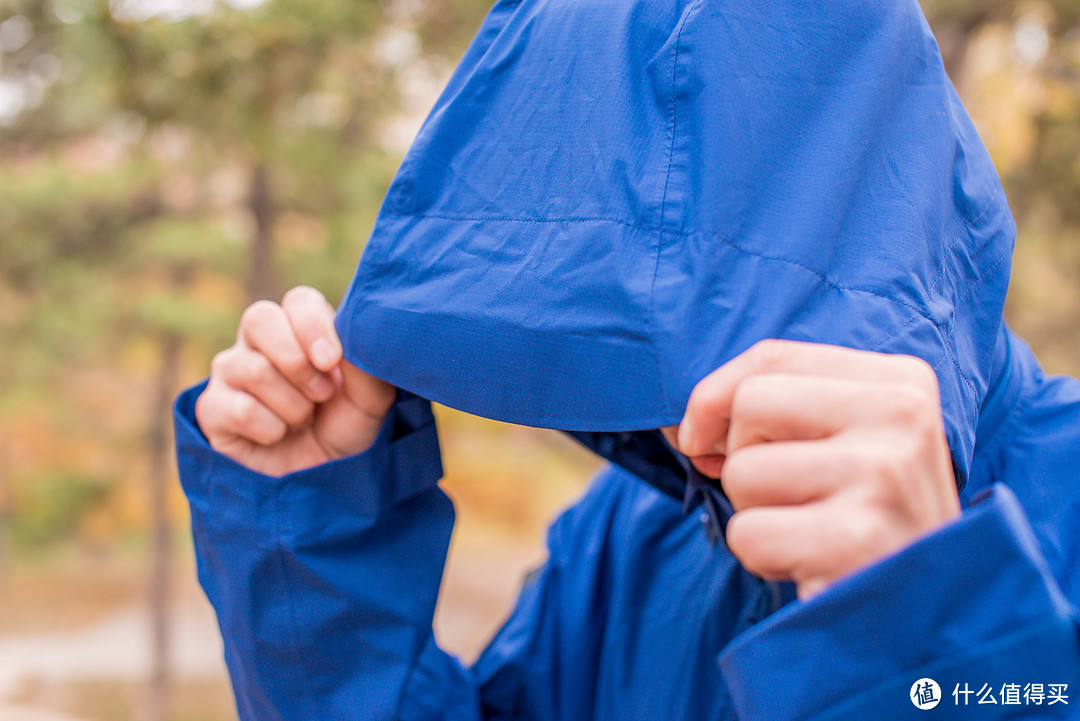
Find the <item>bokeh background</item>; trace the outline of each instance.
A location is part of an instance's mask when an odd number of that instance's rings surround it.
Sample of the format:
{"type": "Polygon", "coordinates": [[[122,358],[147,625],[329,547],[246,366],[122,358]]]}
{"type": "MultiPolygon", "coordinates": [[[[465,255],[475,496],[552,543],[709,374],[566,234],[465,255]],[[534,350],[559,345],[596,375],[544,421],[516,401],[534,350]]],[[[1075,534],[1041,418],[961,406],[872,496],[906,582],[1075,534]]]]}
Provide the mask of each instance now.
{"type": "MultiPolygon", "coordinates": [[[[337,302],[345,288],[396,165],[488,7],[484,0],[0,0],[0,717],[7,721],[64,718],[88,721],[224,721],[235,718],[213,618],[195,583],[185,507],[174,473],[169,406],[178,389],[203,377],[212,354],[230,344],[241,310],[255,298],[278,298],[292,284],[313,284],[337,302]]],[[[1007,315],[1053,372],[1080,373],[1080,4],[1074,0],[923,0],[949,69],[1003,177],[1020,229],[1007,315]]],[[[445,484],[460,512],[436,624],[443,644],[471,659],[506,613],[524,573],[542,559],[543,530],[553,513],[576,495],[599,463],[559,434],[503,425],[438,408],[447,472],[445,484]]]]}

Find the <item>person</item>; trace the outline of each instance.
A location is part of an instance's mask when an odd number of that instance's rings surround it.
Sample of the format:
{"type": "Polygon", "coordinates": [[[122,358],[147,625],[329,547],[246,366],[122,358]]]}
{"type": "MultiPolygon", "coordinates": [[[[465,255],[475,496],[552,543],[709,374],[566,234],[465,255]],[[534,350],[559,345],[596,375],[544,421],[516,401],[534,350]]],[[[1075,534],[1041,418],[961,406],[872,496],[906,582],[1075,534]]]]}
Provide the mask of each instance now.
{"type": "Polygon", "coordinates": [[[949,718],[1075,718],[1080,674],[1080,383],[1046,374],[1001,318],[1015,228],[994,169],[951,85],[917,2],[694,0],[615,2],[501,0],[492,9],[406,157],[390,189],[347,296],[337,312],[311,287],[247,309],[234,346],[215,357],[209,380],[183,392],[176,404],[178,463],[190,506],[200,580],[218,615],[241,719],[902,719],[943,705],[949,718]],[[548,562],[527,580],[514,611],[475,664],[467,667],[436,645],[431,625],[454,509],[436,485],[442,471],[430,400],[500,420],[566,431],[612,463],[550,528],[548,562]]]}

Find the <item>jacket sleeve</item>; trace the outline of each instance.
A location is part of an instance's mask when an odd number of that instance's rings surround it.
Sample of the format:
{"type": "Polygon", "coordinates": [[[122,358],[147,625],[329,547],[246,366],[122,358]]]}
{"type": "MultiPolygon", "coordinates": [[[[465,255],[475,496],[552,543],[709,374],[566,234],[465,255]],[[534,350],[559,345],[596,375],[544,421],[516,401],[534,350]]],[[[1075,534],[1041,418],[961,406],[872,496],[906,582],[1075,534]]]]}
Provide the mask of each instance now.
{"type": "Polygon", "coordinates": [[[610,467],[601,472],[588,487],[583,498],[562,513],[548,529],[548,560],[526,578],[513,611],[471,668],[463,668],[456,658],[441,651],[432,641],[426,647],[409,682],[401,709],[401,721],[440,721],[472,718],[462,713],[473,703],[477,714],[487,721],[532,719],[549,721],[589,717],[597,692],[595,683],[604,641],[603,625],[610,598],[605,570],[606,541],[621,515],[628,480],[610,467]],[[473,696],[463,699],[463,689],[469,689],[473,696]]]}
{"type": "Polygon", "coordinates": [[[1007,487],[999,485],[983,500],[966,511],[960,519],[889,558],[842,581],[807,602],[792,604],[734,640],[720,657],[722,672],[741,719],[926,719],[911,698],[917,681],[930,678],[940,686],[938,717],[954,719],[1080,719],[1080,647],[1076,611],[1062,593],[1045,560],[1019,501],[1007,487]]]}
{"type": "Polygon", "coordinates": [[[395,719],[411,674],[422,667],[447,704],[443,718],[475,718],[476,693],[467,674],[449,657],[438,656],[443,665],[419,664],[422,654],[434,655],[431,622],[453,520],[453,506],[435,485],[442,473],[434,420],[427,402],[414,397],[398,397],[371,448],[363,453],[277,478],[251,471],[212,450],[194,421],[194,404],[204,385],[182,393],[174,407],[181,481],[189,500],[199,579],[217,613],[240,717],[246,721],[395,719]]]}

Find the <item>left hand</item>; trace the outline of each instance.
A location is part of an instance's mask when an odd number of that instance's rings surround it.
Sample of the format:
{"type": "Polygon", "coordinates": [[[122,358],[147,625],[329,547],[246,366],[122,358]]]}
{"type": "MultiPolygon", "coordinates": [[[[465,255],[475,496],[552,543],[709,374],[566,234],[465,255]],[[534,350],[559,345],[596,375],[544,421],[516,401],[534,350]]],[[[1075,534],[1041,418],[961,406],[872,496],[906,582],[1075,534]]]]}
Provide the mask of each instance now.
{"type": "Polygon", "coordinates": [[[665,435],[705,475],[718,478],[736,512],[727,525],[727,547],[749,571],[763,578],[795,581],[800,598],[810,597],[838,579],[898,551],[959,515],[960,507],[944,428],[936,376],[928,364],[917,358],[790,341],[763,341],[710,374],[694,387],[681,425],[664,429],[665,435]]]}

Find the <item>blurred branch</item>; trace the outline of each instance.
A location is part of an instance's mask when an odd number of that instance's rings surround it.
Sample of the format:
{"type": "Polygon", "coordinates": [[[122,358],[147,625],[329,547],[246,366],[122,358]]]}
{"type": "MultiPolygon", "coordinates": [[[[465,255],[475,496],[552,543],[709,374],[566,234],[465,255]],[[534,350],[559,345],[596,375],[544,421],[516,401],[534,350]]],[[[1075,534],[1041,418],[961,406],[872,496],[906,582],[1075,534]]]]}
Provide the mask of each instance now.
{"type": "Polygon", "coordinates": [[[252,171],[250,184],[249,205],[254,221],[254,229],[250,252],[250,263],[247,287],[249,300],[253,301],[264,299],[279,299],[280,292],[272,267],[273,245],[273,232],[276,210],[271,186],[269,170],[264,162],[258,162],[252,171]]]}
{"type": "Polygon", "coordinates": [[[171,401],[178,382],[180,353],[182,348],[182,339],[174,333],[166,332],[161,337],[161,363],[151,415],[149,446],[151,515],[153,532],[149,590],[152,646],[150,675],[143,721],[165,721],[168,704],[168,691],[171,678],[169,620],[171,616],[171,599],[169,582],[172,563],[171,535],[172,531],[168,510],[168,490],[173,482],[172,437],[169,431],[171,418],[171,401]]]}

